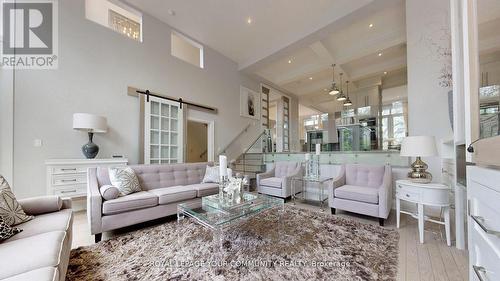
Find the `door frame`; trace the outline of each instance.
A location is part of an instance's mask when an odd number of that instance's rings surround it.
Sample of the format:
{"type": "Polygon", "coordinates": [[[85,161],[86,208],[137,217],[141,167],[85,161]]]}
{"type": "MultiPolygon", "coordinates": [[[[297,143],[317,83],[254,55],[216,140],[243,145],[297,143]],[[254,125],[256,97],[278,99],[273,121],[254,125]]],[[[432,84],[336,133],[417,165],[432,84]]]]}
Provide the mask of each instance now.
{"type": "MultiPolygon", "coordinates": [[[[188,138],[189,137],[187,133],[187,122],[190,121],[206,124],[207,126],[207,158],[208,162],[213,162],[215,158],[215,121],[211,120],[188,116],[186,119],[186,138],[188,138]]],[[[185,159],[187,159],[187,149],[185,150],[186,152],[185,159]]]]}

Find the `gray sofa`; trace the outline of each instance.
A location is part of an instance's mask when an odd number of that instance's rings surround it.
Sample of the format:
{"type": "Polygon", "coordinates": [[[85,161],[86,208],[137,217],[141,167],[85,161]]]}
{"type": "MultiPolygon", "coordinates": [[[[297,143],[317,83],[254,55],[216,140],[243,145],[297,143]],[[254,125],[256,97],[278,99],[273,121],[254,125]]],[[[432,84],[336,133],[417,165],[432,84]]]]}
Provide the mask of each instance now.
{"type": "Polygon", "coordinates": [[[56,196],[45,196],[25,199],[19,201],[24,211],[29,215],[35,216],[35,218],[27,222],[15,226],[24,230],[0,244],[0,280],[5,281],[30,281],[34,280],[41,281],[48,281],[65,280],[72,240],[72,232],[73,216],[71,208],[71,200],[67,199],[63,200],[56,196]]]}
{"type": "MultiPolygon", "coordinates": [[[[292,195],[291,186],[292,179],[295,177],[302,177],[303,173],[303,169],[300,162],[276,162],[270,170],[264,173],[259,174],[256,176],[257,186],[257,191],[260,193],[283,198],[287,198],[292,195]]],[[[302,188],[301,185],[297,185],[296,193],[300,192],[302,188]]]]}
{"type": "Polygon", "coordinates": [[[218,183],[201,183],[205,174],[207,164],[210,166],[214,163],[204,163],[175,164],[163,165],[129,165],[134,171],[138,178],[142,191],[134,193],[111,200],[105,201],[99,191],[101,186],[111,184],[109,179],[108,168],[96,168],[90,169],[88,174],[87,215],[91,232],[95,237],[96,242],[101,241],[102,233],[108,231],[155,219],[172,215],[177,213],[177,207],[179,203],[187,202],[201,205],[201,197],[218,193],[218,183]]]}

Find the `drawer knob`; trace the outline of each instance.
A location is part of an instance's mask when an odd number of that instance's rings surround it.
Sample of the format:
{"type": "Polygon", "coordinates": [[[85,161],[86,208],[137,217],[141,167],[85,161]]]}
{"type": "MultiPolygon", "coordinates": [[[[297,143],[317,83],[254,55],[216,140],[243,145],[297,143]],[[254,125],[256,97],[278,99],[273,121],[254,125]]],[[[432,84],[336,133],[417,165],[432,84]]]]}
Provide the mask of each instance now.
{"type": "Polygon", "coordinates": [[[61,193],[73,193],[77,191],[78,190],[71,190],[67,191],[61,191],[61,193]]]}
{"type": "Polygon", "coordinates": [[[63,168],[60,170],[65,171],[75,171],[78,169],[74,168],[63,168]]]}
{"type": "Polygon", "coordinates": [[[63,182],[75,182],[78,180],[76,179],[73,179],[69,180],[60,180],[63,182]]]}
{"type": "Polygon", "coordinates": [[[492,230],[487,227],[484,223],[484,218],[478,216],[470,215],[470,216],[480,227],[485,233],[493,235],[500,237],[500,231],[492,230]]]}

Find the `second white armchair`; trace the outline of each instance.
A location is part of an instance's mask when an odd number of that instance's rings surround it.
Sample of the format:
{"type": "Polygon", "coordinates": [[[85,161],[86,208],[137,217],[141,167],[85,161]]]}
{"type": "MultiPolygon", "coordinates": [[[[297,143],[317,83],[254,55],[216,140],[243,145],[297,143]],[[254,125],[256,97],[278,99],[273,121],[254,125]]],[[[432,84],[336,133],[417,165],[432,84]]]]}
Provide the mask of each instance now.
{"type": "MultiPolygon", "coordinates": [[[[264,173],[257,174],[257,191],[260,193],[278,197],[283,198],[287,198],[291,196],[291,186],[292,178],[297,177],[301,177],[303,174],[303,170],[302,166],[300,162],[276,162],[271,170],[264,173]]],[[[300,190],[296,190],[297,192],[300,190]]]]}

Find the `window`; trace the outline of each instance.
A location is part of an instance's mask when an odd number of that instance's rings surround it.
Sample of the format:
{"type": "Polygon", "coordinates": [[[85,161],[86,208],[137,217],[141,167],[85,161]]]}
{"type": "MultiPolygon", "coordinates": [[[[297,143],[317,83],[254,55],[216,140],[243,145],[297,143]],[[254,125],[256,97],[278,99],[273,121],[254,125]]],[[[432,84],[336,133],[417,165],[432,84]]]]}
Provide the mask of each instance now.
{"type": "Polygon", "coordinates": [[[384,150],[389,149],[397,149],[399,148],[404,137],[406,137],[407,132],[406,111],[406,104],[402,101],[396,101],[392,103],[383,106],[382,111],[382,146],[384,150]]]}
{"type": "Polygon", "coordinates": [[[188,38],[183,35],[173,31],[171,34],[171,55],[191,64],[192,64],[201,68],[204,68],[203,47],[202,45],[188,38]]]}
{"type": "Polygon", "coordinates": [[[137,41],[142,42],[142,14],[134,9],[118,1],[98,0],[86,0],[86,18],[108,28],[129,38],[137,41]]]}

